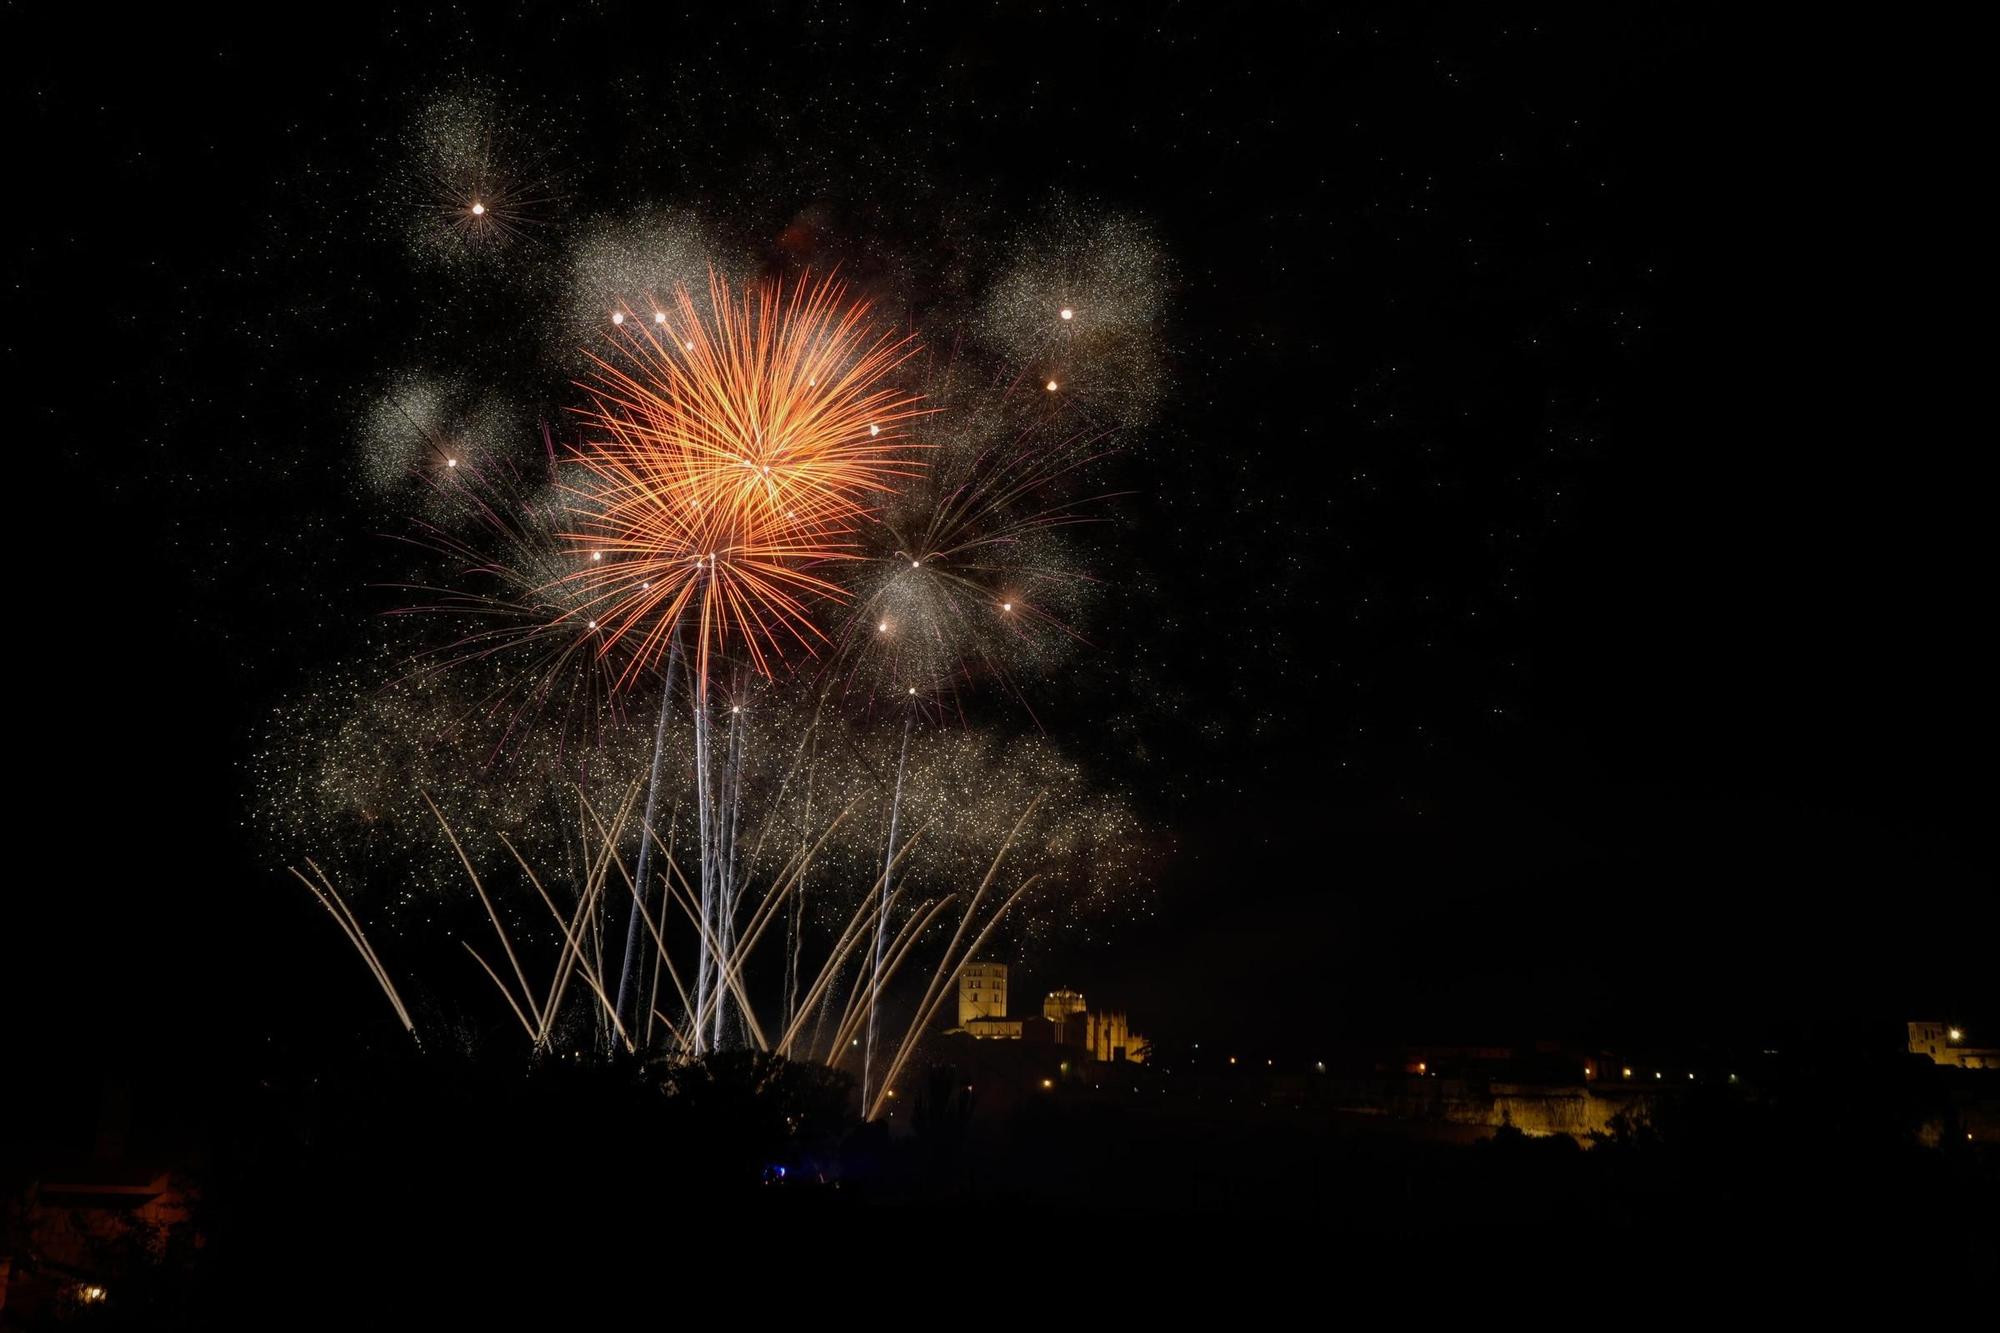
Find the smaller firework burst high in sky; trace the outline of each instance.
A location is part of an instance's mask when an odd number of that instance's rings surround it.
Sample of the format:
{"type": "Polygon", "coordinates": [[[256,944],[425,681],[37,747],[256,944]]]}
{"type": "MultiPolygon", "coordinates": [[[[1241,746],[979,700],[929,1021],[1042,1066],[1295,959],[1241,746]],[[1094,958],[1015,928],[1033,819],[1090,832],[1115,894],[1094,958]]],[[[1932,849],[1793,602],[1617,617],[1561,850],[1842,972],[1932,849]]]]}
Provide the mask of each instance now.
{"type": "Polygon", "coordinates": [[[406,234],[414,254],[428,262],[451,264],[497,257],[497,253],[535,238],[559,211],[563,196],[523,136],[498,111],[496,94],[469,88],[437,100],[425,112],[412,132],[414,151],[399,193],[411,203],[406,234]]]}

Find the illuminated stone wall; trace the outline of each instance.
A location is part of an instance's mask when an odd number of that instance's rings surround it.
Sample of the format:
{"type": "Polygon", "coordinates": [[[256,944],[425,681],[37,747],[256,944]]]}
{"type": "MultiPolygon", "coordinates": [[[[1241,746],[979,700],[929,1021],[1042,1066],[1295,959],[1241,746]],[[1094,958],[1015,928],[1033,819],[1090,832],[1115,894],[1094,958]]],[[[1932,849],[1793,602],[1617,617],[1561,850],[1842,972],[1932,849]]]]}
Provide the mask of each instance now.
{"type": "Polygon", "coordinates": [[[1102,1012],[1085,1015],[1085,1046],[1094,1059],[1107,1062],[1120,1057],[1136,1063],[1143,1063],[1146,1054],[1144,1037],[1131,1032],[1126,1014],[1122,1012],[1102,1012]]]}
{"type": "Polygon", "coordinates": [[[960,1025],[966,1033],[977,1039],[1021,1040],[1023,1036],[1023,1020],[1018,1018],[985,1017],[966,1020],[960,1025]]]}
{"type": "Polygon", "coordinates": [[[959,978],[958,1027],[968,1027],[975,1019],[1004,1018],[1007,1013],[1007,967],[1003,964],[983,962],[968,964],[959,978]]]}
{"type": "Polygon", "coordinates": [[[1404,1119],[1489,1128],[1511,1127],[1533,1136],[1567,1135],[1582,1141],[1594,1134],[1611,1135],[1614,1121],[1622,1115],[1633,1126],[1650,1123],[1656,1094],[1623,1088],[1605,1089],[1582,1083],[1571,1085],[1540,1085],[1497,1083],[1451,1078],[1410,1079],[1378,1100],[1365,1092],[1346,1109],[1389,1115],[1404,1119]]]}
{"type": "Polygon", "coordinates": [[[1966,1033],[1943,1022],[1912,1022],[1907,1024],[1909,1036],[1908,1047],[1912,1053],[1925,1055],[1938,1065],[1950,1067],[1989,1069],[2000,1068],[2000,1049],[1981,1047],[1970,1043],[1966,1033]]]}

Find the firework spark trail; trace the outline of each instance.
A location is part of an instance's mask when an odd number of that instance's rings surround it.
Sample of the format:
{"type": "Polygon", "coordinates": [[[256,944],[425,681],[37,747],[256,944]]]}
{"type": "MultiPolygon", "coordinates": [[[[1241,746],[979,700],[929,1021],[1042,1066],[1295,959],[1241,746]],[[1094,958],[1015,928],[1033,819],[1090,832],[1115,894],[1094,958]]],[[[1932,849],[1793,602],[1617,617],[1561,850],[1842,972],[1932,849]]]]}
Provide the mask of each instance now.
{"type": "MultiPolygon", "coordinates": [[[[687,993],[667,951],[662,933],[647,913],[646,922],[654,937],[656,947],[651,984],[648,996],[648,1017],[643,1043],[645,1049],[652,1050],[652,1020],[658,1013],[660,976],[663,969],[667,971],[680,998],[681,1011],[684,1015],[690,1008],[687,993]]],[[[677,830],[680,808],[678,800],[665,839],[661,839],[656,828],[648,826],[642,835],[672,863],[671,847],[677,830]]],[[[650,893],[650,879],[641,875],[635,888],[638,909],[644,914],[644,905],[650,893]]],[[[678,1029],[668,1022],[667,1027],[678,1042],[678,1029]]],[[[667,905],[667,895],[663,884],[662,914],[667,905]]]]}
{"type": "Polygon", "coordinates": [[[493,982],[522,1026],[532,1043],[537,1040],[539,1029],[537,1025],[530,1022],[506,984],[471,944],[466,941],[461,941],[467,952],[493,982]]]}
{"type": "Polygon", "coordinates": [[[886,894],[896,857],[896,842],[901,805],[903,779],[907,763],[911,730],[915,715],[913,704],[906,713],[888,828],[888,840],[884,858],[883,882],[885,891],[877,921],[868,1007],[867,1043],[864,1052],[862,1083],[862,1105],[868,1105],[869,1082],[879,1028],[879,1009],[883,976],[884,949],[888,923],[886,894]]]}
{"type": "MultiPolygon", "coordinates": [[[[614,848],[609,854],[610,862],[619,872],[655,939],[657,946],[664,952],[666,947],[663,935],[640,903],[638,886],[625,869],[623,860],[615,855],[616,827],[608,832],[594,809],[590,814],[608,848],[614,848]]],[[[762,1032],[757,1027],[747,999],[742,992],[740,979],[723,973],[716,988],[710,994],[709,999],[719,1001],[723,993],[722,985],[727,984],[738,998],[738,1002],[749,1016],[747,1020],[751,1034],[760,1049],[767,1047],[762,1032]]],[[[729,956],[718,949],[717,942],[707,924],[691,913],[691,919],[703,935],[704,953],[714,951],[716,957],[727,963],[729,956]]],[[[677,874],[677,867],[669,854],[668,861],[668,887],[670,897],[672,880],[677,874]]],[[[706,1009],[699,1005],[689,1006],[688,1013],[699,1016],[707,1013],[706,1009]]],[[[700,1021],[698,1017],[690,1021],[698,1039],[700,1034],[700,1021]]],[[[683,1005],[689,1004],[686,992],[682,990],[683,1005]]],[[[677,970],[674,974],[677,990],[680,986],[677,970]]],[[[667,965],[671,971],[672,965],[669,959],[667,965]]]]}
{"type": "MultiPolygon", "coordinates": [[[[872,1119],[879,1114],[896,1077],[900,1074],[925,1026],[929,1023],[948,996],[948,991],[938,995],[928,1010],[919,1010],[893,1060],[874,1103],[865,1108],[865,1118],[872,1119]]],[[[1039,879],[1040,875],[1031,875],[1002,903],[953,969],[950,980],[955,980],[967,962],[978,953],[1005,916],[1039,879]]]]}
{"type": "Polygon", "coordinates": [[[478,875],[455,833],[428,793],[423,793],[423,798],[437,819],[452,847],[458,856],[503,947],[524,995],[528,993],[528,985],[525,973],[514,951],[510,940],[478,875]]]}
{"type": "MultiPolygon", "coordinates": [[[[706,1004],[690,1004],[673,964],[663,928],[646,910],[618,852],[623,827],[639,794],[634,782],[610,823],[578,792],[590,862],[575,910],[565,918],[531,866],[504,834],[500,838],[545,906],[562,942],[545,1004],[537,1007],[520,966],[518,951],[461,841],[440,812],[435,815],[462,856],[461,863],[522,983],[520,996],[468,942],[462,945],[496,988],[535,1049],[547,1052],[568,978],[580,975],[596,1001],[591,1012],[623,1050],[639,1049],[604,985],[603,960],[594,958],[584,936],[606,894],[607,875],[615,868],[638,905],[643,921],[691,1019],[685,1029],[657,1010],[648,1015],[648,1025],[657,1019],[680,1054],[699,1056],[712,1047],[704,1034],[726,994],[733,1001],[751,1048],[789,1056],[812,1006],[836,984],[851,954],[868,940],[884,900],[891,915],[902,892],[890,887],[898,865],[930,825],[924,824],[901,846],[830,948],[818,974],[774,1045],[763,1029],[745,986],[745,971],[758,944],[851,808],[844,810],[776,873],[738,939],[727,948],[711,935],[704,941],[718,968],[706,1004]]],[[[908,1027],[868,1086],[861,1110],[870,1119],[880,1115],[894,1086],[956,978],[1041,875],[1032,874],[983,920],[980,908],[1003,864],[1042,801],[1037,796],[1020,815],[996,851],[949,938],[908,1027]]],[[[840,1064],[864,1023],[876,1023],[880,990],[900,973],[951,903],[962,895],[951,893],[915,906],[884,948],[880,975],[854,987],[825,1052],[808,1057],[833,1067],[840,1064]]],[[[292,871],[322,901],[370,967],[414,1039],[418,1035],[385,971],[328,880],[314,864],[326,888],[292,871]]],[[[675,893],[676,868],[657,829],[648,833],[666,859],[669,896],[692,927],[704,932],[698,905],[684,881],[675,893]]]]}
{"type": "MultiPolygon", "coordinates": [[[[884,1077],[883,1090],[888,1089],[898,1075],[922,1029],[943,1002],[951,979],[955,979],[999,921],[1038,878],[1033,875],[1006,901],[952,969],[948,980],[945,974],[966,928],[976,917],[979,906],[1022,829],[1040,805],[1042,798],[1038,795],[1017,820],[997,851],[941,957],[938,968],[884,1077]]],[[[872,1119],[880,1107],[868,1101],[864,1089],[863,1105],[865,1117],[872,1119]]]]}
{"type": "MultiPolygon", "coordinates": [[[[855,948],[868,938],[866,924],[880,886],[879,882],[863,898],[831,947],[828,958],[784,1032],[777,1051],[789,1057],[807,1016],[815,1006],[828,1001],[847,958],[855,948]]],[[[817,1049],[818,1029],[807,1049],[817,1049]]]]}
{"type": "MultiPolygon", "coordinates": [[[[818,691],[813,712],[794,747],[792,758],[770,799],[772,808],[781,807],[793,784],[804,773],[804,798],[798,823],[799,845],[798,854],[802,859],[798,892],[791,897],[786,929],[783,1026],[789,1027],[796,1010],[806,904],[804,874],[811,864],[806,843],[811,836],[816,769],[814,765],[822,715],[832,691],[823,688],[818,691]]],[[[777,825],[775,820],[767,818],[759,824],[745,866],[753,867],[760,864],[765,841],[777,825]]],[[[845,820],[851,806],[828,825],[827,836],[845,820]]]]}
{"type": "MultiPolygon", "coordinates": [[[[720,845],[717,858],[721,887],[719,898],[719,939],[725,965],[735,954],[738,899],[736,842],[741,814],[741,787],[747,729],[741,722],[741,711],[739,706],[732,709],[723,776],[723,818],[717,833],[720,845]]],[[[725,1038],[726,1007],[717,1006],[715,1040],[719,1048],[725,1038]]]]}
{"type": "Polygon", "coordinates": [[[395,1011],[400,1022],[413,1039],[417,1039],[415,1026],[385,967],[369,941],[359,921],[323,870],[309,859],[307,864],[321,883],[317,885],[294,867],[287,867],[290,873],[308,888],[336,922],[367,965],[395,1011]]]}
{"type": "MultiPolygon", "coordinates": [[[[787,916],[783,1023],[789,1026],[797,1010],[798,991],[807,895],[803,876],[805,868],[802,864],[800,881],[787,916]]],[[[807,753],[807,743],[817,740],[817,725],[809,729],[806,737],[801,743],[801,752],[807,763],[807,778],[801,824],[801,839],[811,820],[813,790],[811,759],[816,750],[807,753]]]]}
{"type": "MultiPolygon", "coordinates": [[[[678,995],[683,1013],[694,1011],[685,987],[668,951],[661,924],[656,922],[646,907],[641,887],[637,882],[628,885],[633,892],[636,912],[645,925],[654,942],[656,950],[652,995],[652,1012],[656,1012],[659,973],[664,968],[678,995]]],[[[662,908],[666,906],[669,894],[663,895],[662,908]]],[[[647,1042],[650,1043],[650,1024],[649,1020],[647,1042]]],[[[670,875],[672,862],[669,854],[670,875]]]]}
{"type": "MultiPolygon", "coordinates": [[[[829,1001],[847,956],[869,938],[867,927],[868,916],[880,898],[887,897],[891,911],[899,892],[885,893],[887,875],[877,877],[841,933],[832,954],[790,1023],[780,1048],[781,1054],[789,1050],[808,1014],[816,1003],[829,1001]]],[[[867,988],[857,983],[843,1010],[835,1041],[829,1049],[828,1064],[839,1057],[839,1044],[858,1009],[857,1004],[867,988]]],[[[927,822],[916,830],[896,854],[896,863],[901,863],[931,826],[927,822]]],[[[816,1035],[812,1047],[818,1045],[816,1035]]]]}
{"type": "Polygon", "coordinates": [[[571,946],[576,939],[584,918],[596,896],[587,884],[570,919],[565,923],[535,871],[507,837],[501,833],[500,840],[563,930],[564,947],[552,976],[547,999],[538,1013],[538,1025],[531,1035],[532,1042],[540,1050],[548,1047],[555,1015],[559,1007],[571,958],[571,946]]]}
{"type": "MultiPolygon", "coordinates": [[[[616,855],[616,849],[632,805],[637,797],[637,783],[629,790],[611,826],[607,828],[594,808],[584,798],[583,803],[590,819],[597,827],[603,850],[597,869],[585,895],[585,902],[602,897],[604,879],[610,865],[616,864],[623,874],[623,867],[616,855]]],[[[573,939],[568,945],[576,973],[582,975],[601,1005],[602,1016],[607,1019],[612,1032],[629,1054],[636,1048],[602,983],[602,949],[597,950],[595,964],[582,964],[580,949],[573,939]]],[[[588,913],[588,919],[594,927],[600,919],[595,911],[588,913]]],[[[550,912],[560,924],[560,916],[549,901],[550,912]]]]}
{"type": "MultiPolygon", "coordinates": [[[[704,934],[716,963],[716,978],[705,1003],[691,1005],[684,990],[681,1002],[688,1006],[692,1036],[679,1038],[681,1050],[700,1056],[703,1026],[712,1023],[726,996],[733,999],[745,1032],[756,1049],[767,1051],[771,1047],[744,986],[744,970],[758,942],[792,891],[803,881],[806,868],[850,813],[842,810],[810,846],[779,871],[745,929],[740,943],[731,942],[727,950],[703,925],[698,905],[684,885],[674,900],[692,927],[704,934]]],[[[670,972],[673,960],[666,956],[666,940],[649,915],[643,918],[670,972]]],[[[617,838],[598,821],[598,830],[610,848],[617,838]]],[[[667,857],[670,881],[679,874],[664,846],[661,853],[667,857]]],[[[624,876],[624,863],[612,858],[612,864],[624,876]]],[[[828,960],[828,967],[838,967],[838,957],[828,960]]],[[[637,892],[629,878],[625,889],[637,892]]],[[[679,1032],[668,1020],[669,1031],[679,1032]]]]}
{"type": "MultiPolygon", "coordinates": [[[[816,853],[847,815],[844,810],[827,828],[809,850],[805,850],[776,877],[749,923],[740,947],[733,945],[719,956],[727,983],[743,1010],[744,1021],[761,1050],[768,1047],[742,983],[743,970],[770,920],[786,898],[801,882],[811,854],[816,853]]],[[[694,1009],[697,1019],[705,1016],[705,1010],[694,1009]]]]}
{"type": "Polygon", "coordinates": [[[746,1026],[754,1044],[761,1050],[768,1049],[768,1043],[754,1020],[754,1007],[743,989],[741,976],[722,959],[718,941],[699,914],[699,906],[684,882],[674,900],[698,932],[702,949],[717,960],[715,982],[704,1004],[697,1006],[690,1015],[690,1026],[694,1033],[692,1053],[699,1056],[707,1053],[701,1027],[712,1020],[714,1011],[725,990],[734,996],[741,1012],[746,1015],[746,1026]]]}
{"type": "MultiPolygon", "coordinates": [[[[891,940],[881,975],[885,984],[894,978],[913,947],[937,916],[957,895],[949,895],[919,903],[899,927],[891,940]]],[[[861,1032],[874,1011],[868,999],[872,994],[872,984],[857,984],[850,998],[848,1008],[825,1057],[828,1064],[837,1063],[848,1045],[859,1042],[861,1032]]],[[[892,905],[898,895],[891,894],[892,905]]]]}
{"type": "Polygon", "coordinates": [[[918,1007],[919,1014],[928,1010],[943,984],[944,968],[950,963],[966,928],[975,917],[980,904],[990,888],[1007,853],[1041,803],[1041,797],[1037,796],[1019,818],[1000,847],[968,904],[966,911],[940,959],[938,970],[918,1007]]]}
{"type": "Polygon", "coordinates": [[[641,842],[635,873],[637,889],[632,910],[629,914],[617,996],[617,1006],[621,1019],[629,1015],[639,948],[639,923],[644,910],[644,896],[650,883],[650,865],[653,847],[652,837],[662,785],[667,733],[680,654],[677,637],[668,658],[648,780],[646,801],[642,817],[641,842]]]}
{"type": "MultiPolygon", "coordinates": [[[[586,937],[585,922],[592,919],[592,908],[601,894],[603,879],[615,851],[613,840],[607,839],[589,866],[575,911],[566,927],[552,899],[536,877],[531,874],[530,879],[558,925],[565,929],[564,951],[556,973],[551,982],[550,997],[544,1008],[543,1040],[546,1045],[570,977],[589,968],[583,957],[583,944],[586,937]]],[[[579,787],[579,826],[582,843],[588,851],[588,800],[579,787]]],[[[637,787],[618,811],[617,824],[622,827],[637,787]]]]}
{"type": "Polygon", "coordinates": [[[695,737],[700,894],[699,903],[699,928],[702,945],[699,961],[695,999],[698,1013],[694,1020],[698,1054],[704,1053],[702,1019],[698,1016],[708,1009],[712,978],[717,961],[711,954],[715,915],[715,859],[712,854],[714,817],[709,762],[709,712],[706,699],[697,702],[695,716],[695,737]]]}

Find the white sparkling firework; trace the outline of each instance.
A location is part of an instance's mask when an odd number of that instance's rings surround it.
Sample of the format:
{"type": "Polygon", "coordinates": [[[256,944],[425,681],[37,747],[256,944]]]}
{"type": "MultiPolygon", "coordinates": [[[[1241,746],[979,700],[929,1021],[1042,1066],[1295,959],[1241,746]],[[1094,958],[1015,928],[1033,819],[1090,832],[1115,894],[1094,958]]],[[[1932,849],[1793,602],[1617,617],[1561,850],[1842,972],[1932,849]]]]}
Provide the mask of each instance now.
{"type": "Polygon", "coordinates": [[[439,96],[427,105],[409,130],[403,176],[391,193],[410,252],[423,264],[451,266],[493,262],[544,239],[558,218],[565,193],[544,160],[540,144],[552,138],[545,126],[528,127],[523,111],[496,92],[468,86],[439,96]]]}
{"type": "Polygon", "coordinates": [[[977,323],[977,334],[1036,389],[1052,410],[1078,413],[1101,425],[1130,427],[1144,424],[1156,411],[1168,384],[1162,335],[1170,275],[1164,254],[1148,226],[1127,217],[1094,217],[1071,205],[1060,205],[1022,235],[1011,250],[1011,259],[988,289],[977,323]]]}
{"type": "Polygon", "coordinates": [[[485,702],[503,686],[505,666],[488,664],[446,672],[412,672],[391,654],[381,652],[365,667],[329,673],[273,713],[251,764],[254,811],[275,853],[290,859],[308,855],[333,866],[396,866],[403,902],[426,892],[456,892],[462,887],[424,796],[486,835],[503,834],[551,859],[560,858],[575,829],[578,787],[612,801],[650,756],[651,730],[610,716],[583,722],[554,715],[531,728],[485,702]]]}
{"type": "Polygon", "coordinates": [[[532,438],[532,425],[510,404],[462,378],[411,373],[395,378],[370,401],[357,424],[357,444],[360,475],[371,492],[394,505],[411,504],[426,521],[445,524],[472,514],[466,491],[482,473],[501,466],[519,453],[521,440],[532,438]]]}
{"type": "Polygon", "coordinates": [[[557,364],[573,368],[582,365],[582,349],[603,347],[607,330],[629,318],[648,325],[665,324],[666,302],[675,290],[706,291],[712,271],[738,284],[749,267],[740,256],[727,253],[702,221],[690,214],[661,210],[631,216],[593,220],[566,252],[561,314],[552,331],[550,355],[557,364]]]}

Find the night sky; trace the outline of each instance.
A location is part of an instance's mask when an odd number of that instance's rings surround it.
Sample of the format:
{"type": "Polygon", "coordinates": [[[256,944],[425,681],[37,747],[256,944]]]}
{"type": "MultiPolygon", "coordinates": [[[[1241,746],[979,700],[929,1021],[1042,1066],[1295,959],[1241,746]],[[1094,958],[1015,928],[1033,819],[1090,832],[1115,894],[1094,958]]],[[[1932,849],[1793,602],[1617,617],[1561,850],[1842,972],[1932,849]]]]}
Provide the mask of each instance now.
{"type": "Polygon", "coordinates": [[[937,269],[954,240],[996,247],[1060,196],[1149,220],[1170,262],[1167,399],[1119,463],[1105,602],[1073,679],[1039,688],[1040,712],[1172,836],[1147,910],[1102,945],[1057,948],[1030,970],[1125,1006],[1150,1034],[1256,1042],[1671,1031],[1740,1040],[1827,1019],[1903,1020],[1976,1004],[1993,935],[1982,625],[1992,619],[1963,451],[1979,428],[1945,424],[1941,316],[1905,307],[1942,289],[1951,220],[1920,242],[1908,211],[1935,207],[1936,148],[1901,144],[1849,85],[1677,8],[1420,18],[1285,4],[1225,17],[1195,5],[668,7],[523,5],[477,18],[458,8],[352,6],[297,28],[247,29],[182,15],[133,19],[109,45],[88,7],[6,16],[12,149],[5,344],[18,497],[33,536],[17,544],[15,773],[25,791],[10,898],[60,985],[60,1016],[90,1052],[229,1046],[378,1003],[351,954],[261,848],[246,810],[246,764],[263,720],[319,664],[353,650],[381,611],[382,522],[354,499],[357,406],[392,363],[448,346],[465,323],[540,319],[532,299],[415,290],[381,219],[380,181],[412,116],[436,90],[472,79],[520,104],[580,209],[706,209],[776,261],[805,229],[812,259],[937,269]]]}

